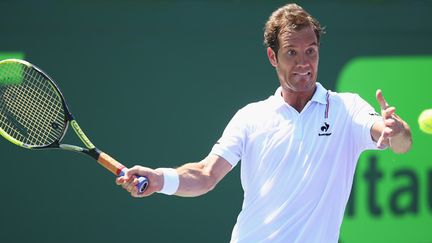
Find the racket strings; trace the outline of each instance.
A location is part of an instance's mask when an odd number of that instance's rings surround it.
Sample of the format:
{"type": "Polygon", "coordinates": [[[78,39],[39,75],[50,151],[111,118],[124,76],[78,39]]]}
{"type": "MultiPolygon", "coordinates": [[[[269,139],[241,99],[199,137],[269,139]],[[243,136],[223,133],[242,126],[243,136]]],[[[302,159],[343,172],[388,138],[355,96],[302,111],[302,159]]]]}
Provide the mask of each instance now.
{"type": "Polygon", "coordinates": [[[15,65],[9,64],[0,67],[0,73],[2,73],[0,82],[0,127],[10,136],[28,145],[37,146],[43,146],[51,144],[62,137],[65,126],[65,116],[61,98],[57,91],[50,81],[38,71],[21,63],[12,63],[15,65]],[[2,82],[4,77],[14,80],[19,76],[21,80],[18,82],[6,84],[2,82]]]}
{"type": "MultiPolygon", "coordinates": [[[[35,82],[27,82],[28,86],[28,93],[22,98],[26,99],[27,104],[32,104],[28,107],[30,108],[28,113],[34,118],[36,122],[32,123],[32,121],[28,119],[26,124],[31,127],[30,131],[31,135],[35,137],[36,141],[36,144],[44,144],[44,140],[52,140],[59,137],[61,134],[61,130],[56,130],[50,129],[53,123],[49,121],[53,120],[45,118],[53,118],[55,114],[54,112],[61,108],[61,101],[57,98],[58,102],[55,102],[55,94],[43,93],[40,92],[41,90],[46,91],[52,91],[52,87],[46,86],[51,84],[44,82],[46,79],[34,70],[30,70],[31,73],[26,73],[26,75],[30,80],[36,78],[35,82]],[[39,128],[49,129],[43,132],[39,128]],[[42,103],[44,107],[41,106],[42,103]]],[[[63,121],[63,112],[59,118],[54,124],[61,124],[63,121]]]]}
{"type": "MultiPolygon", "coordinates": [[[[43,133],[37,129],[44,120],[41,120],[45,117],[49,117],[50,115],[46,113],[51,109],[38,109],[40,104],[44,104],[45,101],[37,95],[32,96],[38,89],[32,87],[34,83],[30,82],[23,83],[19,90],[15,88],[8,90],[6,97],[15,98],[7,100],[9,105],[9,116],[10,116],[20,123],[15,123],[16,128],[13,135],[18,135],[21,141],[27,137],[30,139],[34,140],[32,144],[44,144],[44,141],[51,140],[54,138],[48,133],[43,133]],[[25,108],[22,107],[23,104],[27,104],[25,108]],[[12,102],[17,100],[21,102],[12,102]]],[[[28,77],[34,77],[33,74],[28,77]]],[[[14,122],[14,119],[10,119],[13,121],[14,122]]]]}
{"type": "MultiPolygon", "coordinates": [[[[21,119],[22,125],[33,128],[29,130],[30,136],[34,136],[37,140],[37,144],[43,143],[44,139],[55,139],[56,136],[52,137],[49,133],[45,134],[40,133],[35,125],[47,121],[41,120],[45,117],[51,117],[52,113],[49,114],[48,112],[53,111],[52,106],[47,109],[37,109],[40,107],[39,104],[52,104],[52,102],[48,102],[47,96],[43,96],[37,95],[31,98],[31,95],[37,92],[41,87],[33,87],[36,83],[29,82],[23,84],[24,92],[18,93],[17,99],[20,100],[27,105],[26,109],[21,109],[18,103],[12,103],[11,109],[17,117],[31,117],[37,121],[33,124],[31,119],[21,119]],[[48,134],[48,137],[41,137],[48,134]],[[32,98],[36,100],[36,104],[32,98]]],[[[35,77],[33,73],[29,76],[30,77],[35,77]]],[[[37,80],[39,85],[41,80],[37,80]]],[[[31,71],[34,72],[34,70],[31,71]]]]}

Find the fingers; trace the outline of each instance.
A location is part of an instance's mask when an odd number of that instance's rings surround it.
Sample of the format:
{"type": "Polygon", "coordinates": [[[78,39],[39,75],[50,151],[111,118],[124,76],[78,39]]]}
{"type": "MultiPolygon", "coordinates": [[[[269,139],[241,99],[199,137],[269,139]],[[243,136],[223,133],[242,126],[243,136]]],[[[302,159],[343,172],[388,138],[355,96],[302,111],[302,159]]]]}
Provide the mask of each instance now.
{"type": "Polygon", "coordinates": [[[133,186],[136,186],[138,184],[138,180],[137,179],[133,177],[128,179],[125,178],[125,176],[121,176],[123,177],[118,177],[116,180],[116,184],[122,186],[122,187],[130,192],[131,192],[133,186]]]}
{"type": "Polygon", "coordinates": [[[146,167],[140,166],[133,166],[125,171],[124,176],[117,177],[115,183],[120,186],[121,186],[126,190],[134,197],[143,197],[148,196],[156,192],[161,190],[161,185],[163,182],[163,175],[158,173],[154,170],[146,167]],[[140,193],[139,194],[137,186],[139,183],[139,177],[145,177],[148,179],[149,183],[145,191],[140,193]]]}
{"type": "Polygon", "coordinates": [[[125,177],[128,179],[135,176],[146,176],[146,175],[148,168],[143,167],[141,166],[135,165],[127,170],[125,174],[125,177]]]}
{"type": "Polygon", "coordinates": [[[377,147],[381,149],[384,148],[384,144],[383,143],[385,139],[384,136],[384,131],[383,131],[377,142],[377,147]]]}
{"type": "Polygon", "coordinates": [[[377,147],[379,148],[383,148],[385,147],[383,143],[389,138],[393,136],[399,132],[399,125],[394,114],[395,110],[395,108],[394,107],[390,107],[385,110],[382,111],[382,117],[384,126],[380,136],[377,142],[377,147]]]}
{"type": "Polygon", "coordinates": [[[381,110],[381,115],[383,119],[384,125],[384,127],[379,138],[377,142],[377,147],[380,148],[384,148],[384,141],[386,141],[391,131],[389,131],[388,126],[388,124],[392,124],[394,122],[391,118],[394,113],[395,109],[394,107],[389,107],[389,106],[383,95],[381,90],[379,88],[376,92],[376,99],[378,102],[380,106],[381,110]]]}
{"type": "Polygon", "coordinates": [[[381,110],[384,110],[388,108],[388,104],[385,99],[383,95],[381,90],[379,88],[376,92],[376,98],[381,108],[381,110]]]}
{"type": "Polygon", "coordinates": [[[387,122],[395,121],[392,119],[394,118],[393,116],[395,113],[396,108],[394,107],[390,107],[383,95],[381,90],[379,88],[376,92],[376,98],[380,106],[381,110],[381,114],[383,118],[386,125],[387,125],[387,122]]]}
{"type": "Polygon", "coordinates": [[[379,148],[383,148],[385,147],[384,142],[389,138],[394,135],[394,130],[389,127],[385,127],[382,132],[380,137],[377,142],[377,147],[379,148]]]}
{"type": "Polygon", "coordinates": [[[381,90],[379,88],[376,92],[376,98],[380,106],[381,110],[381,114],[383,121],[384,125],[380,136],[377,142],[377,148],[383,148],[385,143],[388,144],[390,139],[398,134],[403,131],[403,126],[402,122],[395,113],[396,107],[390,107],[383,95],[381,90]]]}
{"type": "Polygon", "coordinates": [[[394,107],[390,107],[383,95],[381,90],[379,88],[376,92],[376,98],[380,106],[383,119],[386,120],[394,117],[391,117],[394,115],[396,108],[394,107]]]}
{"type": "Polygon", "coordinates": [[[129,192],[134,197],[143,197],[144,195],[138,193],[138,190],[137,185],[139,184],[139,180],[135,177],[137,176],[131,176],[130,178],[126,178],[126,176],[124,176],[116,178],[116,184],[122,186],[122,188],[129,192]]]}
{"type": "Polygon", "coordinates": [[[387,119],[384,120],[384,123],[386,127],[391,127],[395,125],[396,123],[396,122],[392,116],[391,118],[387,119]]]}

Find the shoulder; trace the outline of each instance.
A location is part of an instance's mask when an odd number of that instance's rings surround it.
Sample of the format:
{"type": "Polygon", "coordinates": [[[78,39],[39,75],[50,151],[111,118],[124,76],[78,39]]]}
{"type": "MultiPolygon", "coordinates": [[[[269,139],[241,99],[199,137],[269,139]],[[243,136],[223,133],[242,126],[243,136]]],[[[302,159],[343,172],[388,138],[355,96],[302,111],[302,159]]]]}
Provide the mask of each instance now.
{"type": "Polygon", "coordinates": [[[253,102],[246,105],[237,111],[232,120],[238,123],[252,127],[255,125],[265,123],[272,119],[275,113],[275,106],[272,100],[272,95],[270,97],[264,100],[253,102]]]}
{"type": "Polygon", "coordinates": [[[242,107],[238,112],[244,115],[249,116],[253,115],[254,116],[257,114],[266,114],[274,110],[274,107],[273,96],[270,96],[270,97],[264,100],[253,102],[250,103],[242,107]]]}
{"type": "Polygon", "coordinates": [[[339,93],[335,92],[331,92],[330,97],[330,104],[339,114],[344,113],[348,115],[353,117],[362,116],[380,116],[375,110],[371,104],[369,103],[358,94],[357,93],[343,92],[339,93]]]}
{"type": "Polygon", "coordinates": [[[332,104],[340,107],[344,107],[347,109],[352,109],[359,106],[359,105],[364,106],[362,105],[368,104],[360,95],[356,93],[346,92],[342,92],[338,93],[338,92],[329,91],[330,97],[329,96],[330,102],[332,104]]]}
{"type": "Polygon", "coordinates": [[[330,97],[333,100],[339,102],[346,103],[350,103],[354,102],[360,98],[360,97],[357,93],[345,92],[339,92],[329,91],[330,97]]]}

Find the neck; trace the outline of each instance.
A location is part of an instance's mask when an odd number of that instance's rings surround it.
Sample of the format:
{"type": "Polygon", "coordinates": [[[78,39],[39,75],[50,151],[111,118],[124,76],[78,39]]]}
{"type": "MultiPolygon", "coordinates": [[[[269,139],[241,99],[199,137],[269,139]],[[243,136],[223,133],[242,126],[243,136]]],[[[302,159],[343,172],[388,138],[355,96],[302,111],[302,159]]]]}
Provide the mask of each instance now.
{"type": "Polygon", "coordinates": [[[290,90],[282,89],[282,94],[284,101],[295,109],[300,113],[306,105],[308,101],[310,101],[316,89],[316,85],[311,91],[298,92],[290,90]]]}

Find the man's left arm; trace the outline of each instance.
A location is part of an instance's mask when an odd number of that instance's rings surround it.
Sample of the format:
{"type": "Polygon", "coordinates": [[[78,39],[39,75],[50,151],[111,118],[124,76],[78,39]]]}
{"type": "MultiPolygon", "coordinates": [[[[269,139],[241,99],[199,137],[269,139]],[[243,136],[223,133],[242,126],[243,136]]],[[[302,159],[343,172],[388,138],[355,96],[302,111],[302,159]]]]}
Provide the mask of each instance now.
{"type": "Polygon", "coordinates": [[[404,153],[408,151],[411,147],[412,143],[412,139],[410,127],[405,121],[395,114],[395,107],[390,107],[386,101],[383,95],[381,90],[377,90],[376,95],[377,100],[380,105],[381,109],[381,115],[383,119],[381,121],[375,122],[371,129],[371,135],[374,141],[376,141],[378,147],[382,148],[386,146],[390,147],[395,153],[404,153]]]}

